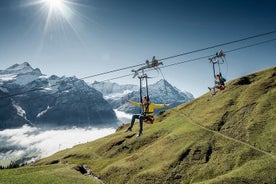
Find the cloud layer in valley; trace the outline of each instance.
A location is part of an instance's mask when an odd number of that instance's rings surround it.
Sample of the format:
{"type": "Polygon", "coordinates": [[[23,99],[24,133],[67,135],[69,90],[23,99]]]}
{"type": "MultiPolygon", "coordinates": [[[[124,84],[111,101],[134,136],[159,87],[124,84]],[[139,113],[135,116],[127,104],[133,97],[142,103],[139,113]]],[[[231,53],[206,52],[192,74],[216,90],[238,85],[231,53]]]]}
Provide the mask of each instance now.
{"type": "Polygon", "coordinates": [[[115,132],[115,128],[75,128],[57,129],[53,129],[43,130],[35,127],[31,127],[25,124],[23,127],[15,129],[6,129],[0,132],[0,161],[1,159],[0,165],[8,165],[11,161],[15,161],[21,164],[26,162],[30,162],[40,158],[46,157],[56,152],[64,149],[73,147],[75,145],[88,142],[105,136],[111,134],[115,132]]]}
{"type": "MultiPolygon", "coordinates": [[[[115,127],[105,128],[92,128],[94,127],[80,128],[76,127],[70,128],[53,128],[43,129],[26,125],[25,125],[20,128],[12,129],[7,129],[0,131],[0,165],[5,166],[9,165],[12,161],[18,164],[28,163],[36,160],[42,158],[49,156],[61,150],[67,149],[72,147],[78,144],[84,143],[95,140],[102,137],[109,135],[115,132],[115,127]]],[[[131,115],[117,110],[115,109],[116,114],[121,123],[123,124],[130,123],[131,115]]]]}

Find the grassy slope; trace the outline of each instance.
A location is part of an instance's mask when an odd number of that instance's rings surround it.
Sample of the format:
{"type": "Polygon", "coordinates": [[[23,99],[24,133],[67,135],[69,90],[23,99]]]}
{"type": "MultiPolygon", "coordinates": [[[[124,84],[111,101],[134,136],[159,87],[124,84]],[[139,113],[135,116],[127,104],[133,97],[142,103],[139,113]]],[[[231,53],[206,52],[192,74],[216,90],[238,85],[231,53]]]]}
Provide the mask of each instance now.
{"type": "Polygon", "coordinates": [[[93,180],[89,177],[82,175],[81,176],[78,172],[74,172],[74,170],[71,165],[65,165],[57,164],[55,165],[40,166],[34,167],[29,167],[29,166],[16,169],[5,170],[1,170],[0,173],[0,183],[3,184],[32,184],[30,183],[38,184],[36,183],[43,184],[49,184],[49,183],[53,184],[68,183],[81,184],[86,183],[99,184],[100,182],[93,180]]]}
{"type": "Polygon", "coordinates": [[[158,116],[155,125],[145,125],[143,137],[135,138],[135,133],[139,129],[136,124],[132,133],[125,133],[126,126],[121,128],[114,134],[92,142],[76,146],[74,148],[62,151],[50,157],[41,160],[31,166],[10,170],[0,171],[0,184],[13,180],[13,183],[22,183],[23,179],[31,183],[37,183],[38,181],[46,183],[97,183],[97,181],[76,171],[76,166],[87,165],[95,175],[99,176],[104,183],[243,183],[276,183],[276,104],[276,67],[275,67],[228,82],[228,88],[212,97],[207,94],[187,104],[181,105],[158,116]]]}

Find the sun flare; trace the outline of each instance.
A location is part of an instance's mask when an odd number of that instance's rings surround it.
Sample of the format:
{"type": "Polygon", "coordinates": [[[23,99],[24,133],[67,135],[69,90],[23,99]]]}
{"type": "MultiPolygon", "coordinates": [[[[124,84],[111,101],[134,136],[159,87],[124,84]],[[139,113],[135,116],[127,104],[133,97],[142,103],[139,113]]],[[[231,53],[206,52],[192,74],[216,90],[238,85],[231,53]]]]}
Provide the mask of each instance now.
{"type": "Polygon", "coordinates": [[[39,28],[41,28],[42,37],[41,42],[41,49],[47,40],[59,40],[63,39],[66,40],[73,39],[77,38],[80,42],[82,42],[78,27],[77,25],[81,25],[84,20],[88,20],[88,18],[82,15],[82,14],[79,10],[82,8],[86,7],[86,5],[78,2],[75,0],[25,0],[24,7],[30,7],[34,8],[37,16],[37,22],[39,22],[39,28]]]}
{"type": "Polygon", "coordinates": [[[58,10],[62,11],[63,7],[64,9],[65,4],[64,0],[44,0],[44,3],[48,5],[50,9],[58,10]]]}

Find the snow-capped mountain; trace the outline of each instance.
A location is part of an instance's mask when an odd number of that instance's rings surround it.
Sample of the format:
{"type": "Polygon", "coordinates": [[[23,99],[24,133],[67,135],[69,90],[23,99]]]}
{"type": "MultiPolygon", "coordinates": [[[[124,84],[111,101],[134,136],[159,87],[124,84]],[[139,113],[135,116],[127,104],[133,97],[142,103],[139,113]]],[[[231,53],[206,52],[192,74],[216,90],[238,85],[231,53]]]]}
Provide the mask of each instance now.
{"type": "MultiPolygon", "coordinates": [[[[98,90],[104,94],[105,94],[104,98],[111,104],[114,109],[128,113],[139,113],[140,109],[131,105],[125,102],[127,99],[139,102],[140,98],[139,86],[135,85],[120,85],[115,83],[105,82],[94,82],[91,86],[98,90]],[[116,86],[114,91],[112,86],[116,86]]],[[[171,108],[183,103],[190,101],[194,98],[192,94],[188,92],[183,92],[171,85],[167,80],[161,80],[153,84],[148,86],[149,94],[151,102],[164,104],[165,103],[173,103],[169,108],[171,108]]],[[[144,87],[141,94],[146,95],[146,91],[144,87]]],[[[157,114],[160,110],[156,109],[157,114]]],[[[165,109],[160,109],[163,110],[165,109]]]]}
{"type": "Polygon", "coordinates": [[[54,125],[71,126],[84,126],[88,125],[95,126],[109,126],[116,125],[117,119],[115,113],[109,103],[105,100],[100,92],[89,86],[82,80],[80,80],[75,77],[59,77],[54,75],[50,76],[43,75],[38,68],[33,69],[28,62],[21,64],[16,64],[4,70],[0,70],[0,129],[17,127],[27,123],[28,124],[44,126],[54,125]]]}
{"type": "Polygon", "coordinates": [[[98,82],[96,81],[93,83],[89,85],[91,86],[103,94],[104,98],[109,102],[114,109],[116,109],[123,105],[123,101],[122,100],[124,99],[130,94],[134,91],[138,91],[139,90],[139,86],[130,84],[122,85],[116,84],[118,83],[106,82],[98,82]]]}
{"type": "Polygon", "coordinates": [[[90,85],[92,86],[92,87],[99,91],[103,94],[105,98],[112,98],[124,95],[125,94],[130,93],[130,92],[138,90],[140,88],[136,85],[128,84],[124,85],[120,85],[116,83],[108,82],[100,82],[96,81],[90,85]]]}

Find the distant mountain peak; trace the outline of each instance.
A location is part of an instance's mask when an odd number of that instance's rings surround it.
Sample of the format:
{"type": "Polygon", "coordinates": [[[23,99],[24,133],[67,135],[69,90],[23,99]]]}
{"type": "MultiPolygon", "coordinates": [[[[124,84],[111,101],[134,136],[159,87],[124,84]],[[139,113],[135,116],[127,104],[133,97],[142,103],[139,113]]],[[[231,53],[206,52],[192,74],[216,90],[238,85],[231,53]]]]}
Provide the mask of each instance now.
{"type": "Polygon", "coordinates": [[[14,83],[14,84],[23,86],[27,84],[36,80],[43,75],[40,70],[39,68],[34,69],[28,62],[26,62],[19,64],[15,64],[9,67],[5,70],[0,70],[0,81],[6,81],[4,82],[14,83]]]}
{"type": "Polygon", "coordinates": [[[15,64],[7,68],[6,70],[18,70],[24,68],[29,68],[33,69],[29,63],[28,62],[24,62],[21,64],[15,64]]]}
{"type": "Polygon", "coordinates": [[[160,80],[153,84],[151,85],[160,86],[172,86],[168,81],[164,79],[160,79],[160,80]]]}
{"type": "Polygon", "coordinates": [[[20,64],[15,64],[9,67],[5,70],[0,71],[0,74],[24,74],[32,72],[34,72],[39,75],[42,75],[41,71],[37,68],[36,69],[32,68],[32,67],[28,62],[24,62],[20,64]]]}
{"type": "Polygon", "coordinates": [[[0,129],[11,128],[20,126],[26,123],[32,122],[35,125],[43,125],[47,124],[56,126],[60,125],[77,126],[104,126],[106,125],[117,126],[117,118],[115,113],[110,105],[102,96],[102,94],[95,89],[89,86],[83,81],[74,76],[70,77],[59,77],[55,75],[49,76],[44,76],[41,72],[39,68],[33,69],[27,61],[21,64],[15,64],[4,70],[0,70],[0,96],[12,95],[12,102],[9,98],[4,98],[6,106],[0,109],[0,129]],[[25,95],[13,95],[13,94],[21,93],[25,95]],[[4,116],[1,114],[7,114],[4,116]]]}

